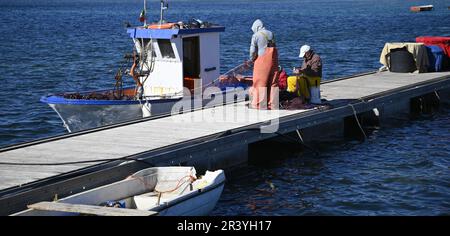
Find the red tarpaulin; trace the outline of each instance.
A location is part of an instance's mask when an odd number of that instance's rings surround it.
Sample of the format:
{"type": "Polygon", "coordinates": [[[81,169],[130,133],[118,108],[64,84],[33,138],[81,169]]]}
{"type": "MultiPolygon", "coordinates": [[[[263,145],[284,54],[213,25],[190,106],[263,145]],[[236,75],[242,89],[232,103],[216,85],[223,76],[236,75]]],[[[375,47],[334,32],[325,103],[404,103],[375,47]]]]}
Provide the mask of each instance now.
{"type": "Polygon", "coordinates": [[[425,36],[421,36],[423,37],[418,37],[416,38],[416,42],[421,43],[423,43],[428,46],[429,45],[436,45],[442,48],[447,56],[448,57],[450,57],[450,37],[443,37],[425,36]]]}

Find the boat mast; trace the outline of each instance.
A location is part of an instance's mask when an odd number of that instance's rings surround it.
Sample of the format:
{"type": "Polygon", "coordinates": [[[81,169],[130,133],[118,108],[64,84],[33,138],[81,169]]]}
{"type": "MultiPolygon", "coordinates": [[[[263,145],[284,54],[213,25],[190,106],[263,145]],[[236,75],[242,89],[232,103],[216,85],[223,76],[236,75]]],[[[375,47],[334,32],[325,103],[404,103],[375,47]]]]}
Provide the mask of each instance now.
{"type": "Polygon", "coordinates": [[[168,8],[168,3],[163,0],[161,0],[160,11],[160,19],[159,23],[160,25],[164,23],[163,20],[163,16],[164,10],[167,10],[168,8]]]}
{"type": "Polygon", "coordinates": [[[147,25],[147,16],[145,15],[147,15],[146,0],[144,0],[144,27],[148,26],[147,25]]]}

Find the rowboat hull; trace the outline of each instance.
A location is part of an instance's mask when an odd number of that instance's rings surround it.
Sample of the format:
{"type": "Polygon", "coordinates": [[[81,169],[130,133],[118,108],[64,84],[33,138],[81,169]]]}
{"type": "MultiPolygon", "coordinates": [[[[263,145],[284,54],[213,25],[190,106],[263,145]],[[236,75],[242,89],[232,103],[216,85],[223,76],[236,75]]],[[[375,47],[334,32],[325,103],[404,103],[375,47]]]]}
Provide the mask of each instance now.
{"type": "Polygon", "coordinates": [[[160,211],[158,215],[163,216],[201,216],[208,215],[215,207],[220,197],[224,187],[224,184],[221,185],[209,191],[192,198],[187,201],[181,202],[168,208],[164,210],[160,211]]]}
{"type": "MultiPolygon", "coordinates": [[[[105,203],[114,202],[110,207],[117,207],[116,203],[123,204],[118,207],[133,210],[154,212],[161,216],[196,216],[207,215],[213,210],[221,195],[225,182],[225,176],[223,170],[207,171],[205,175],[198,179],[192,181],[185,181],[196,175],[194,167],[152,167],[138,172],[123,180],[99,187],[58,200],[56,203],[72,204],[76,204],[84,206],[103,206],[105,203]]],[[[67,212],[54,209],[29,209],[12,215],[15,216],[75,216],[80,214],[73,211],[67,212]]],[[[109,208],[105,206],[101,210],[106,210],[109,208]]]]}

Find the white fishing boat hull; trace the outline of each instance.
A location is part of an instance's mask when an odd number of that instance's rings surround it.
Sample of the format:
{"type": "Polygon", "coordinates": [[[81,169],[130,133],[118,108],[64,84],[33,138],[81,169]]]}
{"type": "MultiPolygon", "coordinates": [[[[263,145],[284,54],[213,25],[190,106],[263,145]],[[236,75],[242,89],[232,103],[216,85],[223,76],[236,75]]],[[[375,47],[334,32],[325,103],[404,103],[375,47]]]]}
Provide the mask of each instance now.
{"type": "MultiPolygon", "coordinates": [[[[46,103],[56,112],[62,121],[65,128],[70,132],[74,132],[130,121],[137,120],[142,118],[167,114],[171,114],[174,105],[180,102],[183,98],[179,97],[175,98],[159,98],[144,100],[107,100],[69,99],[65,98],[61,95],[49,95],[41,98],[41,102],[46,103]]],[[[211,99],[211,96],[205,99],[201,98],[188,98],[188,104],[182,112],[188,112],[192,109],[208,106],[217,106],[232,102],[245,100],[248,95],[248,89],[241,87],[232,88],[231,87],[227,90],[218,93],[223,97],[219,99],[211,99]]]]}
{"type": "Polygon", "coordinates": [[[83,105],[61,104],[48,104],[58,115],[62,121],[64,126],[69,132],[73,132],[119,123],[138,119],[142,117],[142,110],[140,104],[119,105],[83,105]]]}

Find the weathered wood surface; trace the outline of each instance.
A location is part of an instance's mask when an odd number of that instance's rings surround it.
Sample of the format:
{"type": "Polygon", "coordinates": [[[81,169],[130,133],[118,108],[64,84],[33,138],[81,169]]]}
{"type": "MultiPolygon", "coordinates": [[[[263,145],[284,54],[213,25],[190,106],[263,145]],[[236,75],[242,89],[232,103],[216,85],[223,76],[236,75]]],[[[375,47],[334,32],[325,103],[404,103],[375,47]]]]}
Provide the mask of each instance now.
{"type": "Polygon", "coordinates": [[[30,209],[46,211],[53,211],[73,213],[102,216],[146,216],[157,215],[159,212],[151,211],[147,211],[134,209],[120,208],[107,207],[87,205],[75,204],[62,203],[56,202],[41,202],[27,206],[30,209]]]}
{"type": "MultiPolygon", "coordinates": [[[[300,114],[308,110],[275,110],[269,111],[250,109],[246,107],[244,102],[202,110],[189,113],[157,119],[70,137],[17,149],[0,152],[0,162],[39,163],[54,163],[93,160],[104,160],[124,157],[182,142],[210,135],[219,134],[226,131],[295,114],[300,114]]],[[[354,100],[406,86],[436,80],[434,79],[450,80],[450,72],[417,74],[408,74],[381,72],[332,82],[321,85],[322,97],[332,102],[343,100],[354,100]]],[[[93,165],[96,163],[85,163],[55,166],[22,166],[0,165],[0,190],[20,185],[93,165]]]]}

